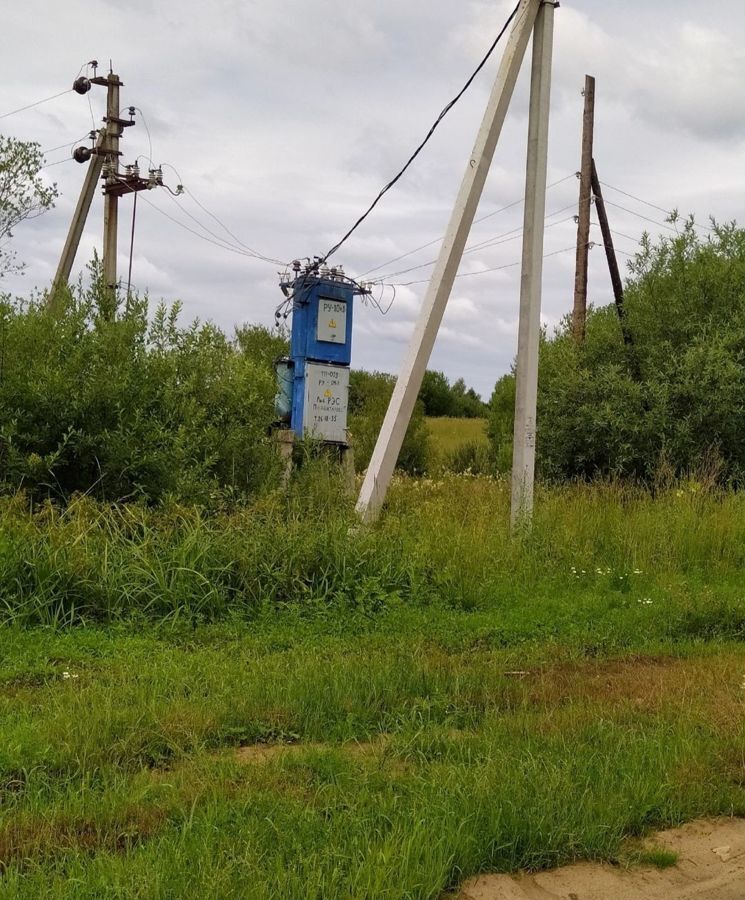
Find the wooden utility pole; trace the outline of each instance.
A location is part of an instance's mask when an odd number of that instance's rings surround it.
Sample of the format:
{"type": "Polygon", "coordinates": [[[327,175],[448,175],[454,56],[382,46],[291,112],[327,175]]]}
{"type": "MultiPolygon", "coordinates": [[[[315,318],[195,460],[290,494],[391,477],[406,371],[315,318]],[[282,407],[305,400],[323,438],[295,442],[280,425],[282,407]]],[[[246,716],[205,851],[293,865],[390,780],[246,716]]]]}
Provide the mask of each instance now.
{"type": "Polygon", "coordinates": [[[598,176],[596,166],[593,159],[592,164],[592,187],[598,219],[602,234],[615,301],[620,322],[624,331],[624,340],[628,345],[632,340],[624,327],[624,306],[623,285],[615,252],[612,235],[602,193],[601,185],[598,176]]]}
{"type": "Polygon", "coordinates": [[[106,289],[114,300],[117,286],[117,243],[118,221],[118,194],[107,189],[116,184],[119,170],[119,142],[122,132],[122,121],[120,117],[120,87],[122,83],[116,74],[110,72],[106,80],[107,88],[106,140],[104,177],[105,181],[103,255],[103,272],[106,289]]]}
{"type": "Polygon", "coordinates": [[[101,130],[98,134],[96,145],[89,161],[84,181],[69,230],[47,302],[48,306],[52,307],[59,290],[68,283],[84,227],[90,208],[97,184],[101,174],[104,159],[101,151],[105,144],[105,131],[101,130]]]}
{"type": "Polygon", "coordinates": [[[593,149],[595,92],[595,78],[586,74],[584,93],[584,106],[578,218],[574,302],[572,320],[572,330],[575,341],[580,344],[584,341],[587,300],[587,289],[591,196],[591,181],[593,149]]]}
{"type": "Polygon", "coordinates": [[[543,4],[536,19],[533,42],[526,180],[517,365],[511,500],[511,522],[513,529],[519,525],[529,525],[532,514],[535,466],[537,392],[540,332],[548,145],[554,17],[554,5],[543,4]]]}
{"type": "Polygon", "coordinates": [[[629,329],[625,314],[623,282],[620,274],[607,213],[602,193],[601,185],[594,160],[592,166],[592,187],[608,265],[618,317],[624,343],[627,349],[630,371],[634,379],[638,381],[641,377],[639,361],[634,344],[633,335],[629,329]]]}
{"type": "Polygon", "coordinates": [[[434,270],[421,307],[413,335],[386,414],[359,496],[356,509],[363,522],[371,522],[377,518],[384,501],[445,309],[503,125],[529,38],[539,11],[543,7],[542,0],[521,0],[474,147],[468,163],[434,270]]]}

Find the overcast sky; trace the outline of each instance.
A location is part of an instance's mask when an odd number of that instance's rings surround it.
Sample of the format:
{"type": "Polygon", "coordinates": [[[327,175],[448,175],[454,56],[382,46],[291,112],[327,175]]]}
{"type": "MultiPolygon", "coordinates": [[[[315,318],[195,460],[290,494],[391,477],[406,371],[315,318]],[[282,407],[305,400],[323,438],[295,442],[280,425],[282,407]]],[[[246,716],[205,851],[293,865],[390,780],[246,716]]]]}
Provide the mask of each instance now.
{"type": "MultiPolygon", "coordinates": [[[[143,153],[162,165],[170,185],[180,182],[245,244],[281,261],[326,252],[408,157],[440,110],[470,74],[515,3],[496,0],[303,0],[135,0],[119,5],[101,0],[25,0],[5,8],[0,46],[0,114],[66,89],[85,62],[96,57],[104,74],[110,60],[123,81],[122,106],[138,106],[137,125],[124,133],[123,164],[143,153]]],[[[577,203],[579,165],[584,74],[597,77],[595,153],[601,180],[656,205],[696,214],[697,221],[745,219],[745,14],[740,0],[605,0],[563,0],[556,21],[548,183],[564,180],[547,192],[547,219],[546,253],[571,249],[577,234],[569,205],[577,203]]],[[[228,330],[242,322],[272,323],[279,301],[277,267],[201,240],[164,214],[209,238],[236,241],[188,195],[177,200],[160,191],[140,195],[132,281],[154,299],[183,300],[186,318],[209,318],[228,330]]],[[[414,165],[335,259],[356,276],[443,234],[498,64],[501,47],[414,165]]],[[[467,381],[488,397],[496,378],[509,369],[516,348],[519,265],[457,280],[430,365],[467,381]]],[[[0,287],[17,295],[50,284],[85,171],[69,159],[44,170],[62,192],[55,210],[18,228],[13,244],[28,267],[23,277],[6,277],[0,287]]],[[[400,287],[387,317],[367,305],[356,309],[353,365],[397,372],[426,284],[400,287]]],[[[39,142],[45,150],[83,136],[105,113],[105,89],[96,87],[86,97],[71,93],[29,111],[0,119],[0,133],[39,142]]],[[[528,78],[526,61],[479,209],[480,216],[520,199],[524,186],[528,78]]],[[[461,273],[508,265],[520,260],[520,204],[475,226],[472,243],[505,234],[502,242],[464,256],[461,273]]],[[[631,254],[644,228],[657,234],[665,214],[606,187],[609,209],[618,250],[631,254]]],[[[550,327],[572,308],[575,252],[568,250],[545,259],[543,320],[550,327]]],[[[602,247],[591,252],[589,299],[598,306],[612,300],[602,247]]],[[[76,274],[101,244],[102,199],[97,194],[77,259],[76,274]]],[[[132,203],[121,202],[119,268],[126,278],[132,203]]],[[[374,277],[429,262],[437,253],[438,244],[376,271],[374,277]]],[[[428,278],[431,266],[389,279],[398,283],[428,278]]],[[[68,159],[69,146],[46,154],[49,164],[68,159]]]]}

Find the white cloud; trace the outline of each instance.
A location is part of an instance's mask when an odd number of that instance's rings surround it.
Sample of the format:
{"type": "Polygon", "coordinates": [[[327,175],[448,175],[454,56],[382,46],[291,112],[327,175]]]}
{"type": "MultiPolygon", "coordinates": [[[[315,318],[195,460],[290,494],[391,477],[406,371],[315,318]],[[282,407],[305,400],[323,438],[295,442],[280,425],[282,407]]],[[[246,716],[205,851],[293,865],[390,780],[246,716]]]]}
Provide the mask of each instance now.
{"type": "MultiPolygon", "coordinates": [[[[28,0],[4,12],[5,47],[0,64],[0,114],[68,87],[81,64],[96,55],[104,67],[110,56],[123,80],[122,103],[140,106],[148,119],[155,162],[170,162],[192,193],[247,244],[281,260],[324,252],[340,237],[409,155],[446,101],[456,93],[513,5],[513,0],[454,3],[389,0],[201,0],[134,0],[124,6],[98,0],[71,0],[63,6],[28,0]]],[[[603,3],[568,0],[557,10],[549,181],[560,179],[578,168],[584,73],[597,76],[596,156],[603,180],[645,198],[705,216],[742,219],[745,190],[742,156],[745,23],[734,0],[603,3]]],[[[182,223],[182,228],[145,204],[138,205],[133,281],[156,297],[183,298],[186,317],[210,317],[229,330],[236,321],[272,322],[279,295],[275,267],[217,247],[184,230],[198,227],[185,210],[228,241],[233,240],[188,195],[175,202],[162,193],[147,198],[182,223]]],[[[337,257],[353,275],[442,236],[498,61],[494,58],[440,128],[417,162],[337,257]]],[[[465,256],[461,272],[512,267],[458,279],[431,365],[474,384],[485,396],[513,358],[516,341],[521,241],[509,239],[465,256]]],[[[68,161],[47,171],[64,193],[55,211],[18,229],[14,246],[30,266],[25,278],[4,280],[3,288],[24,292],[51,279],[83,176],[83,169],[68,161]]],[[[354,362],[371,368],[395,370],[401,362],[427,284],[400,287],[388,316],[360,306],[356,313],[354,362]]],[[[523,71],[478,214],[508,205],[524,191],[527,79],[523,71]]],[[[0,130],[52,147],[85,134],[92,124],[87,98],[72,94],[0,122],[0,130]]],[[[568,251],[546,259],[543,318],[551,326],[572,306],[574,254],[568,251]]],[[[495,238],[523,225],[519,204],[475,226],[473,242],[495,238]]],[[[101,201],[96,196],[75,271],[101,246],[101,201]]],[[[596,304],[612,300],[602,251],[590,258],[590,296],[596,304]]],[[[565,249],[574,243],[575,227],[565,220],[546,231],[546,253],[565,249]]],[[[123,140],[124,162],[151,149],[144,125],[138,123],[123,140]]],[[[655,225],[612,207],[612,227],[633,237],[655,225]]],[[[549,212],[577,202],[577,181],[570,179],[549,191],[549,212]]],[[[409,269],[437,256],[438,243],[377,271],[409,269]]],[[[126,274],[131,203],[121,203],[120,270],[126,274]]],[[[609,191],[609,198],[657,220],[664,215],[609,191]]],[[[103,116],[103,90],[90,92],[95,121],[103,116]]],[[[431,266],[394,280],[426,280],[431,266]]],[[[619,249],[633,250],[634,242],[618,237],[619,249]]],[[[50,154],[50,162],[66,157],[64,150],[50,154]]]]}

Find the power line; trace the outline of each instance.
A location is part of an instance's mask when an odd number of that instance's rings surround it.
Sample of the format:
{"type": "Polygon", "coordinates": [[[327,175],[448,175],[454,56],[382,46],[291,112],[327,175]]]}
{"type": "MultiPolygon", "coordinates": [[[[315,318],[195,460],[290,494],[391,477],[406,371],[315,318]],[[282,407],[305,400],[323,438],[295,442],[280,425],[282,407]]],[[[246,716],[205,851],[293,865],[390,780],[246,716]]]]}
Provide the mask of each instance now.
{"type": "Polygon", "coordinates": [[[45,149],[40,152],[44,155],[54,152],[58,150],[67,148],[74,147],[74,145],[87,138],[90,132],[86,132],[84,135],[72,141],[69,141],[55,147],[45,149]]]}
{"type": "MultiPolygon", "coordinates": [[[[469,246],[463,251],[463,255],[470,253],[513,240],[518,239],[523,232],[523,226],[519,226],[509,231],[469,246]]],[[[406,269],[384,274],[377,280],[381,281],[404,274],[436,264],[436,259],[406,269]]],[[[574,208],[575,204],[573,203],[547,214],[544,218],[545,221],[570,209],[574,208]]],[[[550,227],[568,221],[568,219],[558,221],[545,227],[550,227]]]]}
{"type": "Polygon", "coordinates": [[[266,256],[243,242],[233,233],[231,229],[210,210],[200,202],[188,188],[184,188],[186,194],[208,215],[229,235],[230,235],[237,244],[250,252],[258,258],[274,264],[282,265],[286,265],[285,262],[266,256]]]}
{"type": "MultiPolygon", "coordinates": [[[[171,200],[181,212],[190,219],[204,231],[218,241],[227,246],[236,246],[223,239],[192,214],[188,210],[181,206],[173,195],[169,194],[171,200]]],[[[286,265],[282,261],[269,258],[252,251],[247,251],[247,255],[253,256],[253,257],[272,264],[273,265],[286,265]]]]}
{"type": "MultiPolygon", "coordinates": [[[[222,249],[253,259],[261,258],[256,255],[230,245],[226,242],[220,242],[207,237],[169,214],[143,195],[142,200],[160,214],[188,232],[201,239],[222,249]]],[[[122,181],[129,190],[134,193],[134,191],[126,182],[122,181]]],[[[261,261],[270,261],[262,259],[261,261]]]]}
{"type": "Polygon", "coordinates": [[[54,162],[46,164],[40,167],[40,170],[49,169],[47,168],[53,167],[65,163],[74,161],[73,160],[72,156],[70,156],[54,162]]]}
{"type": "MultiPolygon", "coordinates": [[[[647,206],[663,213],[668,216],[672,216],[672,211],[664,208],[656,204],[607,183],[602,180],[600,183],[611,190],[623,195],[647,206]]],[[[709,226],[699,224],[694,222],[692,226],[707,231],[715,230],[709,226]]],[[[612,201],[605,201],[609,203],[612,201]]]]}
{"type": "Polygon", "coordinates": [[[37,101],[0,115],[0,120],[23,111],[33,108],[62,96],[71,92],[72,89],[69,88],[56,94],[37,101]]]}
{"type": "MultiPolygon", "coordinates": [[[[361,278],[388,266],[418,252],[442,241],[444,235],[442,235],[428,242],[376,266],[363,273],[359,276],[361,278]]],[[[496,210],[486,214],[474,220],[474,225],[478,224],[503,212],[520,205],[524,202],[524,197],[521,197],[516,200],[496,210]]],[[[572,173],[546,186],[546,190],[553,188],[576,176],[576,173],[572,173]]]]}
{"type": "MultiPolygon", "coordinates": [[[[454,277],[459,278],[476,276],[503,270],[521,265],[522,259],[511,263],[479,270],[474,272],[459,273],[454,277]]],[[[571,246],[544,254],[542,258],[546,259],[557,255],[576,250],[576,245],[571,246]]],[[[425,279],[404,283],[388,283],[392,287],[402,287],[429,283],[429,279],[425,279]]],[[[589,246],[597,246],[592,241],[589,246]]]]}
{"type": "MultiPolygon", "coordinates": [[[[194,202],[201,209],[215,221],[232,238],[236,245],[255,257],[272,265],[287,266],[285,261],[266,256],[243,242],[215,214],[200,202],[189,189],[183,185],[183,179],[177,168],[172,164],[167,162],[162,165],[173,170],[182,186],[184,191],[194,202]]],[[[185,209],[179,206],[182,211],[206,232],[229,247],[231,243],[221,238],[185,209]]],[[[143,158],[148,159],[151,165],[155,166],[151,157],[141,154],[137,159],[143,158]]]]}
{"type": "MultiPolygon", "coordinates": [[[[614,229],[610,229],[613,234],[617,236],[631,241],[636,244],[639,244],[639,238],[621,232],[614,229]]],[[[600,223],[592,223],[598,225],[600,223]]]]}
{"type": "Polygon", "coordinates": [[[150,131],[147,122],[146,118],[142,110],[138,106],[133,108],[141,115],[144,127],[145,127],[149,145],[149,152],[152,156],[152,140],[150,131]]]}
{"type": "Polygon", "coordinates": [[[457,94],[442,110],[424,138],[399,172],[378,194],[368,208],[357,220],[341,239],[328,251],[322,259],[324,263],[339,249],[370,214],[382,198],[401,178],[421,152],[432,136],[434,132],[447,114],[456,104],[470,86],[489,59],[517,13],[520,5],[519,1],[494,41],[477,67],[457,94]]]}
{"type": "Polygon", "coordinates": [[[666,215],[670,215],[670,210],[636,196],[628,192],[614,186],[604,181],[599,182],[604,186],[631,199],[633,199],[648,206],[666,214],[666,215]]]}
{"type": "Polygon", "coordinates": [[[605,199],[606,204],[635,216],[643,220],[658,226],[676,234],[680,234],[677,229],[665,223],[660,222],[621,205],[617,204],[612,201],[605,199]]]}
{"type": "MultiPolygon", "coordinates": [[[[604,243],[600,245],[603,246],[607,249],[611,249],[612,251],[620,253],[628,257],[634,257],[636,254],[615,246],[609,247],[604,243]]],[[[613,235],[638,243],[637,239],[613,229],[609,229],[613,235]]],[[[602,229],[602,227],[598,221],[591,221],[591,225],[602,229]]],[[[591,246],[596,246],[598,245],[591,241],[591,246]]]]}

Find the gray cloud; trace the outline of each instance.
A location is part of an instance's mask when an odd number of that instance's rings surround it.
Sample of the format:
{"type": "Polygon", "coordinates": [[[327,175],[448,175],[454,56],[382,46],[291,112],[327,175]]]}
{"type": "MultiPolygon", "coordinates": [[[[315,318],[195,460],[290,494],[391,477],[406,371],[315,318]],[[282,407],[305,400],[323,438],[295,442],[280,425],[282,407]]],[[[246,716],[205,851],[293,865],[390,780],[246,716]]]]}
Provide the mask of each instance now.
{"type": "MultiPolygon", "coordinates": [[[[0,113],[61,90],[91,56],[113,63],[123,79],[122,104],[141,107],[150,127],[153,158],[176,165],[180,177],[166,169],[172,183],[180,180],[245,243],[282,260],[326,251],[402,164],[445,102],[457,91],[512,6],[512,0],[453,4],[428,0],[305,0],[229,0],[114,3],[74,0],[57,9],[44,0],[28,0],[5,11],[0,113]]],[[[598,77],[596,155],[603,180],[641,197],[699,215],[742,219],[745,173],[742,167],[745,23],[734,0],[604,3],[566,0],[557,12],[549,181],[565,178],[578,168],[584,73],[598,77]]],[[[160,192],[139,205],[132,281],[155,297],[182,298],[186,317],[210,318],[228,329],[241,320],[270,324],[278,301],[276,267],[200,240],[185,228],[200,229],[186,211],[227,242],[233,239],[188,196],[175,200],[160,192]]],[[[443,234],[497,64],[493,61],[444,123],[418,162],[338,256],[351,274],[362,272],[443,234]]],[[[506,239],[464,257],[462,273],[509,265],[503,270],[457,279],[431,364],[489,393],[497,376],[509,369],[516,342],[521,241],[506,239]]],[[[25,277],[5,280],[2,287],[21,293],[50,281],[83,176],[83,169],[67,161],[46,171],[64,193],[55,211],[18,229],[15,247],[29,265],[25,277]]],[[[395,371],[400,363],[426,284],[398,288],[395,305],[384,319],[370,306],[359,306],[355,324],[354,364],[395,371]]],[[[479,212],[493,212],[520,197],[523,189],[528,78],[523,70],[479,212]]],[[[0,129],[51,147],[84,134],[92,125],[87,99],[74,94],[2,121],[0,129]]],[[[575,227],[569,210],[550,219],[545,252],[563,251],[545,260],[543,321],[552,328],[572,306],[575,227]]],[[[612,226],[633,239],[618,238],[619,251],[632,252],[641,231],[663,229],[612,206],[612,226]]],[[[519,204],[474,227],[473,242],[494,238],[522,225],[519,204]]],[[[612,298],[601,249],[590,253],[590,298],[598,305],[612,298]]],[[[101,241],[101,203],[96,198],[77,264],[79,270],[101,241]]],[[[577,203],[577,182],[571,178],[548,191],[548,211],[577,203]]],[[[139,123],[123,141],[124,161],[150,152],[146,129],[139,123]]],[[[119,270],[127,273],[130,202],[123,202],[119,270]]],[[[378,271],[391,272],[417,265],[436,256],[437,244],[378,271]]],[[[608,190],[608,199],[660,222],[664,214],[608,190]]],[[[103,91],[90,94],[96,121],[103,115],[103,91]]],[[[425,280],[432,268],[425,267],[395,280],[425,280]]],[[[64,158],[65,150],[50,154],[49,162],[64,158]]]]}

